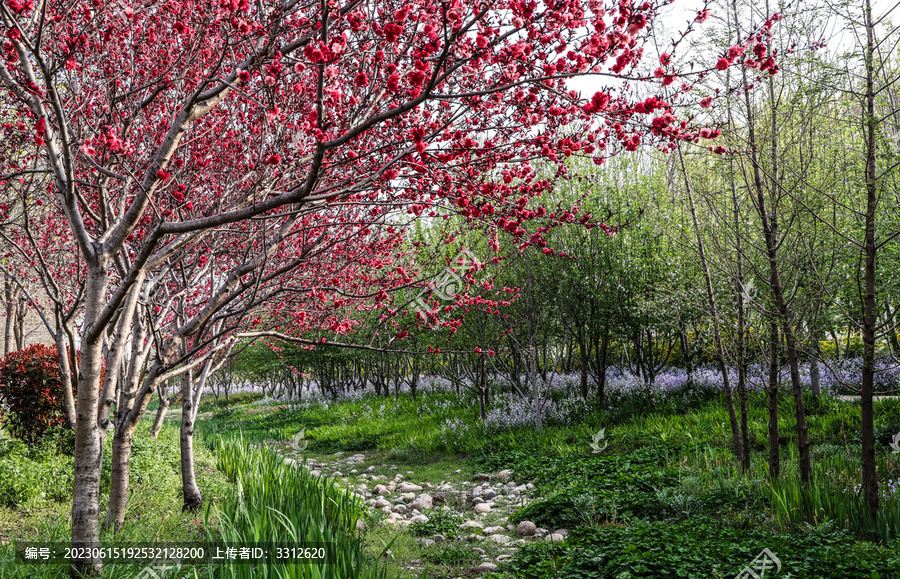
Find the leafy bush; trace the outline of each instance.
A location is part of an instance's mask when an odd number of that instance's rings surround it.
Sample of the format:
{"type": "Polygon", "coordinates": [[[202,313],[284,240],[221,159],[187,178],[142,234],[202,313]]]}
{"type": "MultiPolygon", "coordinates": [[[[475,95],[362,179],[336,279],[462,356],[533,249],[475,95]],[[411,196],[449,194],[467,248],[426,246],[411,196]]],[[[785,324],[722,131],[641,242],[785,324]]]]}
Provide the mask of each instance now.
{"type": "Polygon", "coordinates": [[[0,361],[0,394],[10,409],[6,422],[6,427],[12,435],[33,444],[39,441],[48,429],[63,424],[65,420],[63,412],[63,395],[59,372],[59,366],[56,346],[52,347],[36,344],[19,351],[10,353],[0,361]]]}
{"type": "Polygon", "coordinates": [[[409,531],[412,535],[422,537],[432,536],[437,534],[441,534],[447,537],[455,537],[460,534],[459,527],[463,520],[460,516],[449,511],[435,510],[427,514],[428,522],[414,523],[409,526],[409,531]]]}
{"type": "Polygon", "coordinates": [[[520,550],[511,562],[502,566],[500,570],[505,576],[523,579],[547,579],[559,577],[576,577],[580,579],[619,579],[640,577],[646,579],[734,577],[765,548],[775,554],[783,564],[781,574],[799,578],[836,579],[863,579],[895,577],[900,573],[900,556],[895,548],[855,542],[851,536],[838,532],[814,533],[783,535],[766,531],[725,528],[700,518],[680,523],[654,523],[634,525],[626,528],[615,526],[573,529],[564,544],[535,543],[520,550]]]}

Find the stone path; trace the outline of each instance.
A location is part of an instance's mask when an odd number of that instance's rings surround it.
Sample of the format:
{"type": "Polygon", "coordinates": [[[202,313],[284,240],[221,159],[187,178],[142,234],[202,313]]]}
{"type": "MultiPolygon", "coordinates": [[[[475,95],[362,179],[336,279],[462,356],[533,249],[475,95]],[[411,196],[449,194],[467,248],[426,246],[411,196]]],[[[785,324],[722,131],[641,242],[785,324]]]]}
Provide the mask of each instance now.
{"type": "MultiPolygon", "coordinates": [[[[436,484],[425,481],[416,482],[415,472],[399,473],[395,465],[371,465],[361,471],[358,466],[367,460],[364,454],[345,456],[338,452],[331,461],[307,461],[306,466],[314,476],[336,477],[348,490],[362,499],[381,525],[390,525],[402,527],[429,521],[429,516],[440,510],[460,515],[465,521],[458,526],[462,536],[457,541],[481,556],[482,562],[468,569],[465,576],[486,572],[495,569],[499,563],[510,559],[515,551],[527,542],[537,540],[562,541],[569,532],[565,529],[551,531],[537,526],[529,521],[523,521],[517,526],[509,523],[508,518],[513,509],[535,500],[532,484],[515,481],[515,472],[505,469],[495,474],[479,473],[470,482],[453,483],[445,481],[436,484]],[[376,471],[396,472],[392,477],[376,471]]],[[[416,540],[424,552],[455,539],[438,534],[416,540]]],[[[420,574],[425,565],[423,560],[408,561],[404,568],[420,574]]],[[[297,466],[301,464],[290,452],[284,452],[285,460],[297,466]]]]}

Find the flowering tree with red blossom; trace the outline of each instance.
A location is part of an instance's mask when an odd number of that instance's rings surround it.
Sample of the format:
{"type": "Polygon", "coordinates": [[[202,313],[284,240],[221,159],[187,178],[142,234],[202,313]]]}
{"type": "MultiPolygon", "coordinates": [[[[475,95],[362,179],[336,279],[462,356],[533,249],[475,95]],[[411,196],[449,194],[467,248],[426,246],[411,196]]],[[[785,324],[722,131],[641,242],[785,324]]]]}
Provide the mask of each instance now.
{"type": "MultiPolygon", "coordinates": [[[[354,329],[350,310],[364,299],[373,309],[386,301],[392,288],[417,283],[414,274],[396,266],[405,225],[418,218],[441,220],[453,211],[479,227],[516,236],[520,246],[541,245],[545,226],[523,229],[525,221],[576,221],[578,211],[527,210],[528,202],[553,186],[530,166],[536,158],[559,165],[571,155],[589,156],[600,165],[606,156],[651,142],[670,149],[672,139],[700,140],[701,132],[676,116],[674,105],[688,98],[689,82],[671,63],[681,40],[645,73],[640,65],[656,3],[582,1],[400,1],[323,0],[319,2],[148,0],[139,4],[78,0],[7,0],[0,8],[3,41],[0,80],[5,88],[3,128],[5,143],[3,184],[13,190],[22,174],[40,176],[39,186],[21,199],[32,209],[43,206],[40,228],[57,228],[68,245],[68,268],[42,268],[46,278],[79,278],[77,341],[81,354],[71,373],[75,380],[75,475],[72,520],[73,546],[99,541],[99,489],[103,441],[113,405],[117,430],[113,448],[113,480],[126,478],[132,431],[160,382],[202,366],[244,329],[267,322],[254,312],[263,306],[289,317],[295,333],[314,328],[344,335],[354,329]],[[588,75],[620,79],[586,99],[566,87],[566,79],[588,75]],[[637,83],[668,92],[668,99],[632,97],[637,83]]],[[[111,519],[120,522],[122,503],[111,500],[111,519]]],[[[99,563],[80,560],[79,569],[99,563]]]]}

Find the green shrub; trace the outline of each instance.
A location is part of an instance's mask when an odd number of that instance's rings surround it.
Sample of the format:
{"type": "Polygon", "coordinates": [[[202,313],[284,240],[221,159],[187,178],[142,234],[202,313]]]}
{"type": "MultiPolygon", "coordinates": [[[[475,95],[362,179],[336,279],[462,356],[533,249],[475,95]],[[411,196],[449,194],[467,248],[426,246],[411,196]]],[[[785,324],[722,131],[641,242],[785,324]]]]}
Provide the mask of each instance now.
{"type": "Polygon", "coordinates": [[[524,579],[547,579],[559,577],[586,579],[667,579],[674,577],[689,579],[708,579],[718,577],[736,577],[765,547],[779,558],[782,566],[780,577],[789,574],[798,579],[864,579],[896,577],[900,570],[900,554],[895,549],[856,543],[852,536],[839,532],[810,533],[783,535],[766,531],[724,528],[710,520],[696,519],[679,523],[654,523],[573,529],[562,545],[544,542],[527,545],[516,554],[511,562],[500,567],[502,576],[524,579]]]}
{"type": "Polygon", "coordinates": [[[434,510],[427,513],[428,521],[426,522],[414,523],[409,526],[409,531],[413,536],[426,537],[441,534],[450,538],[460,536],[459,526],[463,521],[462,517],[449,511],[438,510],[434,510]]]}

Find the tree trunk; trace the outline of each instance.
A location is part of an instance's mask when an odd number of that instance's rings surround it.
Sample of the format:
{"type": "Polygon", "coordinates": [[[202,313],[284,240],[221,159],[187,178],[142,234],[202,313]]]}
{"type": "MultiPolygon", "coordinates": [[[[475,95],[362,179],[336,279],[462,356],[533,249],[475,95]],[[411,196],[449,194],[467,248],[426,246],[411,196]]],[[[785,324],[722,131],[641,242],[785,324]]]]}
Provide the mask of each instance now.
{"type": "MultiPolygon", "coordinates": [[[[74,472],[72,518],[72,546],[77,549],[97,545],[99,541],[99,494],[103,456],[104,430],[99,427],[97,414],[99,406],[102,358],[102,332],[92,333],[92,339],[81,344],[80,370],[78,375],[74,454],[74,472]]],[[[97,319],[103,307],[108,285],[108,276],[105,265],[97,266],[92,265],[89,270],[86,286],[84,319],[92,321],[97,319]]],[[[71,561],[73,574],[99,573],[102,567],[102,559],[83,558],[71,561]]],[[[64,351],[59,354],[64,356],[68,354],[64,351]]]]}
{"type": "Polygon", "coordinates": [[[104,530],[117,532],[122,528],[129,499],[130,481],[130,459],[133,446],[134,426],[119,421],[116,428],[113,438],[111,453],[110,495],[107,515],[103,525],[104,530]]]}
{"type": "Polygon", "coordinates": [[[812,354],[810,357],[810,370],[811,392],[814,397],[818,398],[821,393],[821,381],[819,361],[821,358],[821,352],[818,326],[814,325],[810,330],[810,337],[812,354]]]}
{"type": "Polygon", "coordinates": [[[13,327],[14,325],[17,300],[15,293],[15,283],[8,277],[4,277],[4,312],[6,316],[5,322],[4,345],[4,356],[13,351],[14,347],[13,327]]]}
{"type": "Polygon", "coordinates": [[[588,399],[589,395],[588,380],[589,364],[588,345],[586,340],[583,339],[579,341],[580,380],[580,388],[582,400],[586,403],[588,399]]]}
{"type": "Polygon", "coordinates": [[[712,318],[716,349],[723,381],[732,435],[732,439],[735,455],[743,465],[743,441],[734,405],[733,392],[728,371],[724,346],[721,334],[719,316],[703,241],[696,212],[693,194],[680,145],[678,145],[677,150],[685,186],[689,201],[689,206],[696,238],[698,252],[704,276],[707,300],[712,318]]]}
{"type": "Polygon", "coordinates": [[[183,376],[181,393],[182,401],[182,414],[180,434],[181,469],[184,503],[181,511],[194,512],[202,506],[202,494],[197,484],[195,475],[193,449],[194,418],[195,414],[194,406],[196,402],[193,395],[193,372],[189,371],[183,376]]]}
{"type": "Polygon", "coordinates": [[[768,460],[770,481],[778,478],[780,471],[780,465],[778,431],[778,394],[779,358],[778,353],[779,343],[777,323],[773,318],[770,325],[769,383],[767,388],[768,400],[768,432],[769,454],[768,460]]]}
{"type": "Polygon", "coordinates": [[[873,403],[874,365],[876,338],[875,284],[876,264],[875,218],[878,201],[876,177],[876,129],[874,79],[874,58],[875,42],[870,0],[865,0],[866,50],[866,99],[865,122],[866,168],[866,200],[864,251],[865,255],[864,274],[864,295],[862,315],[863,364],[861,386],[861,423],[862,485],[873,519],[876,520],[879,503],[878,483],[875,460],[873,403]]]}
{"type": "Polygon", "coordinates": [[[156,439],[164,423],[164,420],[171,405],[183,396],[181,392],[171,397],[167,396],[160,392],[160,402],[155,416],[153,425],[151,429],[151,433],[152,438],[156,439]]]}

